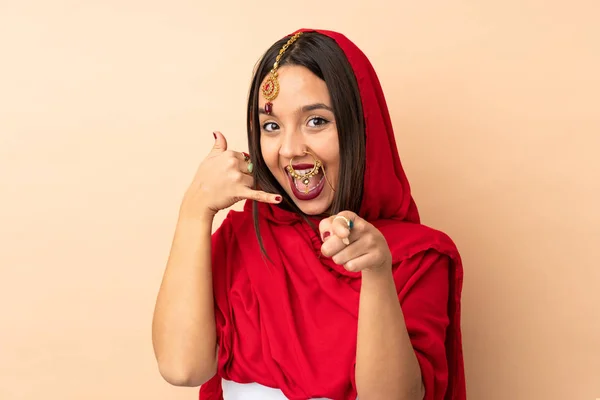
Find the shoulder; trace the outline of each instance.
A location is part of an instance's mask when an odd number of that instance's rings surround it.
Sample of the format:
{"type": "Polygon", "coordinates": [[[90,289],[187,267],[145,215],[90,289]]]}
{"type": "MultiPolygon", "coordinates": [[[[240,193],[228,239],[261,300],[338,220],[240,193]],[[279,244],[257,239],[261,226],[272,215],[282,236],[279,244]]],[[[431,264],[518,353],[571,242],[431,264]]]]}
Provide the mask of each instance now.
{"type": "Polygon", "coordinates": [[[226,257],[239,248],[240,240],[250,237],[254,232],[252,217],[250,213],[230,210],[218,227],[214,231],[211,236],[213,259],[216,255],[220,258],[226,257]]]}
{"type": "Polygon", "coordinates": [[[422,292],[430,296],[436,292],[444,293],[450,290],[452,300],[458,303],[463,283],[463,267],[459,250],[450,236],[439,230],[424,225],[394,221],[383,224],[380,229],[386,238],[392,254],[394,279],[399,293],[404,296],[412,292],[422,292]]]}
{"type": "Polygon", "coordinates": [[[414,258],[419,258],[426,253],[429,259],[436,255],[442,258],[448,257],[454,260],[459,259],[459,252],[455,243],[447,233],[425,225],[400,221],[389,220],[376,223],[376,226],[382,233],[386,239],[390,248],[394,263],[414,258]]]}
{"type": "Polygon", "coordinates": [[[234,232],[238,231],[248,226],[252,226],[252,217],[250,213],[243,211],[230,210],[219,226],[215,230],[213,234],[213,238],[218,237],[227,237],[231,236],[234,232]]]}

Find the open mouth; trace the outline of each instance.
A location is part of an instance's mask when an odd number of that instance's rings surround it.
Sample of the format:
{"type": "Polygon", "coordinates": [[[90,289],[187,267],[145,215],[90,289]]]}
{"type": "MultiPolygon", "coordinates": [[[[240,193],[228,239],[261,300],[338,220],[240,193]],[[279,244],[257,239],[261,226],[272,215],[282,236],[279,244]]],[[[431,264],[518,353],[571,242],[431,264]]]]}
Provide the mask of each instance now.
{"type": "Polygon", "coordinates": [[[315,168],[315,164],[299,164],[293,165],[293,169],[291,172],[289,166],[286,170],[290,185],[291,190],[293,194],[298,200],[307,201],[317,198],[322,192],[325,185],[325,177],[320,167],[315,168]]]}

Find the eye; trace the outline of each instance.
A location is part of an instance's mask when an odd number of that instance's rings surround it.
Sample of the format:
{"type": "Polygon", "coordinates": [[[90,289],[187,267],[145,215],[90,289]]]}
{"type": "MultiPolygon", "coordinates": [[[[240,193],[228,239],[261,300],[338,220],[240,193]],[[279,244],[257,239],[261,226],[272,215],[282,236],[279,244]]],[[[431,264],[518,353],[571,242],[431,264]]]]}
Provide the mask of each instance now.
{"type": "Polygon", "coordinates": [[[272,122],[268,122],[262,125],[263,130],[268,132],[272,132],[278,129],[279,129],[279,127],[276,123],[272,122]]]}
{"type": "Polygon", "coordinates": [[[317,127],[325,125],[330,122],[329,121],[323,118],[319,117],[312,117],[308,122],[308,126],[311,127],[317,127]]]}

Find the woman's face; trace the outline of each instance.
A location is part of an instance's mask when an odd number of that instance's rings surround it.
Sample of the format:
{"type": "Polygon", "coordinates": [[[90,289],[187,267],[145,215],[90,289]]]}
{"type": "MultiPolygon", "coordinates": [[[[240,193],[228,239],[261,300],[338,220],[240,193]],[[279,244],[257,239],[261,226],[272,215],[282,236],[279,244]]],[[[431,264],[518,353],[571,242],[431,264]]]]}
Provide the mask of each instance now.
{"type": "Polygon", "coordinates": [[[330,97],[325,83],[304,66],[283,66],[277,71],[280,90],[277,97],[273,102],[272,112],[269,116],[263,111],[267,101],[259,93],[259,114],[261,130],[261,141],[262,155],[271,173],[300,209],[307,215],[316,215],[326,212],[332,204],[334,193],[327,180],[332,184],[333,188],[337,188],[339,168],[339,147],[338,134],[330,97]],[[302,179],[293,178],[286,168],[291,162],[297,175],[307,174],[315,166],[315,159],[304,151],[310,151],[324,166],[317,175],[302,179]],[[327,175],[326,179],[323,170],[327,175]]]}

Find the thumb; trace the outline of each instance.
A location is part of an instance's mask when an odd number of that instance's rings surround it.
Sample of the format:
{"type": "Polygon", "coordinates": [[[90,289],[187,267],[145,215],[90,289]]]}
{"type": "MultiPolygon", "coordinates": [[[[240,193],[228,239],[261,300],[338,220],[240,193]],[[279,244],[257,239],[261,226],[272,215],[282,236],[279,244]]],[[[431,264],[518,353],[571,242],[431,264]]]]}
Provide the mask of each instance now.
{"type": "Polygon", "coordinates": [[[213,152],[223,152],[227,150],[227,141],[223,134],[221,132],[215,131],[213,134],[215,138],[215,143],[213,147],[213,152]]]}

